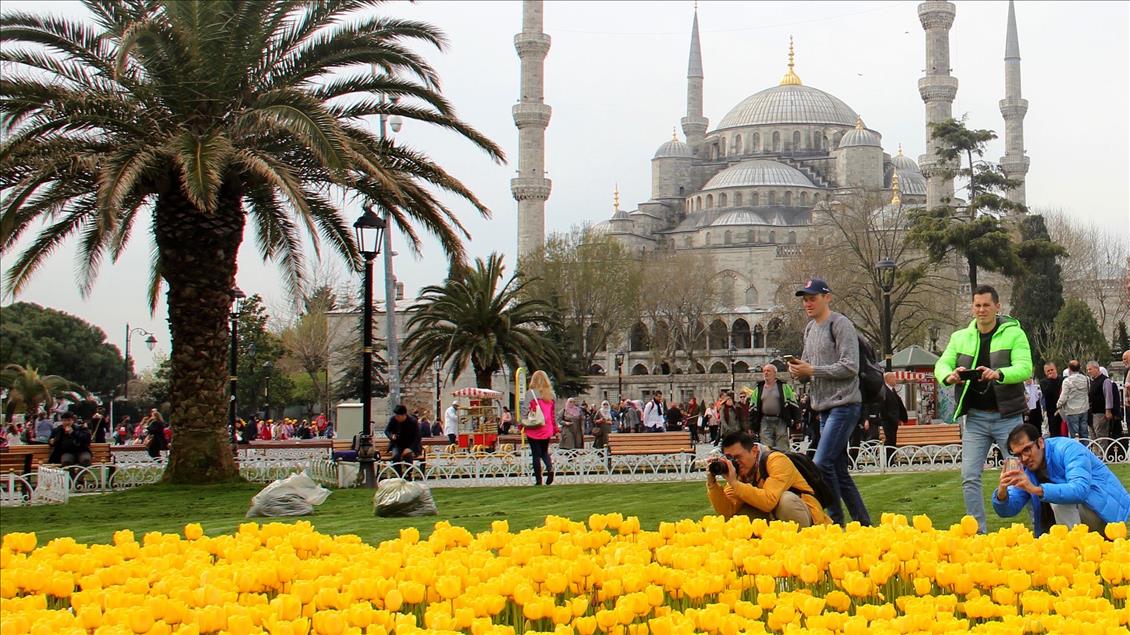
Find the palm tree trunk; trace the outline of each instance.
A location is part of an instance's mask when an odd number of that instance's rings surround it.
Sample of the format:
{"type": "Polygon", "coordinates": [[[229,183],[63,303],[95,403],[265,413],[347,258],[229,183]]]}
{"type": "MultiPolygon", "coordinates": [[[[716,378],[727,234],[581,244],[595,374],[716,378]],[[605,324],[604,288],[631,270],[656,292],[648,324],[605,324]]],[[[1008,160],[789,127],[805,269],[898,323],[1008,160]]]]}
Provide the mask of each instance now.
{"type": "Polygon", "coordinates": [[[217,210],[210,214],[197,209],[179,189],[159,194],[155,211],[155,231],[160,257],[160,270],[168,286],[167,301],[172,344],[170,390],[171,420],[175,435],[164,480],[174,483],[215,483],[239,478],[226,421],[227,394],[228,317],[232,299],[238,247],[242,239],[244,220],[241,205],[241,194],[235,185],[224,184],[217,210]]]}
{"type": "Polygon", "coordinates": [[[476,368],[474,369],[476,380],[476,388],[491,389],[492,387],[492,378],[494,371],[493,369],[482,369],[476,368]]]}

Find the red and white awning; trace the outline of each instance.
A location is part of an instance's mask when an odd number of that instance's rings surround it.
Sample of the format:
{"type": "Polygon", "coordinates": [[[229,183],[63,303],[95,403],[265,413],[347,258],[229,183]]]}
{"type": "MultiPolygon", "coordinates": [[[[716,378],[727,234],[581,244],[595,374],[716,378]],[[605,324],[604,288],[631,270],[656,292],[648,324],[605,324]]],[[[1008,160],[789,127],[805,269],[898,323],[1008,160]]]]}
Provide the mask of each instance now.
{"type": "Polygon", "coordinates": [[[502,393],[494,390],[471,387],[467,387],[453,392],[453,396],[458,397],[464,397],[474,399],[498,399],[502,397],[502,393]]]}
{"type": "Polygon", "coordinates": [[[933,379],[933,374],[925,372],[905,371],[893,371],[896,381],[903,382],[918,382],[927,381],[933,379]]]}

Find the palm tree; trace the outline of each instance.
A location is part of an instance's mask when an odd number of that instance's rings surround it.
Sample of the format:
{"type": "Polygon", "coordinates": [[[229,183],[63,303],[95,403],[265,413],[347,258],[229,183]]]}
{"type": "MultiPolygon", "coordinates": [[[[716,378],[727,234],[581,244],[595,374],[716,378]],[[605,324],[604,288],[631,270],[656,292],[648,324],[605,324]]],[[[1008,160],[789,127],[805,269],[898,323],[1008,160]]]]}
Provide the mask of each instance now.
{"type": "Polygon", "coordinates": [[[179,430],[165,479],[175,482],[212,482],[239,477],[225,431],[227,315],[231,303],[238,249],[249,224],[263,258],[277,261],[291,291],[302,292],[303,240],[311,240],[320,259],[322,240],[356,268],[361,263],[339,200],[366,199],[386,213],[418,250],[416,224],[439,239],[453,261],[463,261],[464,226],[431,189],[446,191],[488,216],[489,211],[465,186],[424,155],[375,135],[366,119],[379,114],[397,115],[450,129],[501,162],[500,148],[461,120],[441,94],[437,74],[409,45],[445,46],[444,35],[426,23],[357,14],[381,3],[375,0],[83,0],[94,22],[12,12],[0,17],[5,72],[0,84],[0,199],[0,253],[9,252],[29,227],[44,226],[8,268],[9,293],[16,295],[40,265],[67,237],[78,236],[79,288],[89,293],[101,261],[120,256],[138,219],[148,215],[154,241],[150,290],[151,311],[164,285],[171,333],[171,420],[179,430]]]}
{"type": "Polygon", "coordinates": [[[446,284],[425,287],[421,292],[421,303],[406,323],[408,334],[405,340],[406,370],[409,376],[425,372],[438,357],[452,370],[453,380],[470,364],[479,388],[491,388],[492,374],[507,365],[512,369],[524,365],[553,371],[558,362],[558,354],[545,331],[557,326],[548,303],[537,299],[524,299],[523,288],[533,281],[520,282],[515,275],[499,288],[504,272],[502,255],[495,253],[486,261],[477,258],[474,268],[456,267],[446,284]]]}
{"type": "Polygon", "coordinates": [[[34,414],[42,404],[47,410],[54,404],[54,400],[59,397],[67,397],[77,401],[81,396],[76,390],[77,386],[70,381],[58,375],[40,375],[38,369],[17,364],[7,364],[0,372],[0,385],[8,390],[8,402],[6,416],[12,413],[19,412],[29,415],[34,414]]]}

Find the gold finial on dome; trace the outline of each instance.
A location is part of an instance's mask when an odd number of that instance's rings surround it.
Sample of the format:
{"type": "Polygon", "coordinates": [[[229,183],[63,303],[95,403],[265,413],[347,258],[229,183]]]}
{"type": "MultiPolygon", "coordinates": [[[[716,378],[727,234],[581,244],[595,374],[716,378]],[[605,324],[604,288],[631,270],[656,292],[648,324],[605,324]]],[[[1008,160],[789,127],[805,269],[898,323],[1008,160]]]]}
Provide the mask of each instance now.
{"type": "Polygon", "coordinates": [[[620,210],[620,194],[618,188],[618,183],[616,183],[614,187],[614,212],[620,210]]]}
{"type": "Polygon", "coordinates": [[[781,80],[780,85],[800,85],[802,84],[801,80],[794,71],[794,47],[792,35],[791,35],[789,41],[788,64],[788,70],[781,80]]]}
{"type": "Polygon", "coordinates": [[[897,170],[892,172],[891,186],[892,192],[891,205],[897,206],[901,204],[901,192],[897,170]]]}
{"type": "Polygon", "coordinates": [[[896,156],[904,156],[902,144],[900,143],[898,147],[898,155],[896,156]]]}
{"type": "Polygon", "coordinates": [[[678,140],[677,135],[676,128],[674,125],[672,128],[672,141],[676,141],[678,140]]]}
{"type": "Polygon", "coordinates": [[[864,130],[865,126],[862,120],[860,115],[857,114],[857,118],[855,124],[855,129],[858,130],[864,130]]]}

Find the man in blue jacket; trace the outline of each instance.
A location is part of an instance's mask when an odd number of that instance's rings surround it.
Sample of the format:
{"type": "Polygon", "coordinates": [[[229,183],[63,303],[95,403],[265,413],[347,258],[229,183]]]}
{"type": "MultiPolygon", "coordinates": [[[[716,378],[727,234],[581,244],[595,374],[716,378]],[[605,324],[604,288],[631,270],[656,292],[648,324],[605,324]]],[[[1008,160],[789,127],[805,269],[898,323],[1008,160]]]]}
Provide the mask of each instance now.
{"type": "Polygon", "coordinates": [[[1130,494],[1107,466],[1075,439],[1064,437],[1042,438],[1039,429],[1029,424],[1020,424],[1009,433],[1008,446],[1011,454],[1019,459],[1022,468],[1001,470],[1000,484],[992,498],[993,509],[1002,517],[1013,517],[1026,506],[1030,506],[1034,533],[1039,536],[1055,523],[1070,526],[1083,523],[1091,530],[1102,533],[1107,523],[1130,521],[1130,494]]]}

